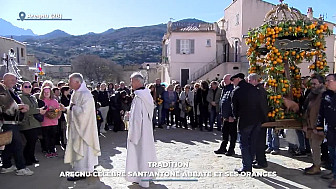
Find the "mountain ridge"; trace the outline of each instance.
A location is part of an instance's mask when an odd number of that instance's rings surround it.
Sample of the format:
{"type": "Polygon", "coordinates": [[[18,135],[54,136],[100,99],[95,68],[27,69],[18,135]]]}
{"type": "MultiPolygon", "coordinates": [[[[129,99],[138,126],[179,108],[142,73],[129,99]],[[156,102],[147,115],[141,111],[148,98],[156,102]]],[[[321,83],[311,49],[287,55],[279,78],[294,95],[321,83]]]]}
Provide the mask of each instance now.
{"type": "MultiPolygon", "coordinates": [[[[162,51],[162,38],[167,30],[167,24],[158,24],[156,25],[138,27],[127,27],[116,29],[111,28],[101,33],[96,33],[90,32],[83,35],[71,35],[61,30],[55,30],[47,34],[39,36],[13,36],[13,38],[27,44],[27,53],[34,54],[41,62],[45,62],[51,64],[70,64],[72,60],[79,55],[84,54],[90,54],[99,55],[100,57],[109,59],[119,64],[140,64],[144,62],[160,62],[162,51]]],[[[204,21],[193,19],[183,19],[176,22],[199,23],[204,23],[204,21]]]]}

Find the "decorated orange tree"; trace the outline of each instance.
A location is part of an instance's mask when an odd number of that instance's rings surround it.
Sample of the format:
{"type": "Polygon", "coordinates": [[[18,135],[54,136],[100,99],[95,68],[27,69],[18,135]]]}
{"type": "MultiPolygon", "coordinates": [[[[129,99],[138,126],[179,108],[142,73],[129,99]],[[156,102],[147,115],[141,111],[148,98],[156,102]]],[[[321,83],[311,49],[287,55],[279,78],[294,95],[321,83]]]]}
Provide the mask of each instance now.
{"type": "Polygon", "coordinates": [[[249,47],[247,52],[247,56],[250,66],[249,73],[256,73],[262,76],[268,84],[268,102],[271,110],[267,115],[273,120],[278,120],[288,118],[294,118],[300,115],[283,110],[283,96],[298,102],[302,94],[301,87],[301,74],[298,65],[303,61],[311,62],[309,68],[311,72],[322,74],[328,72],[325,49],[326,45],[325,36],[331,33],[326,23],[321,19],[317,21],[313,21],[308,19],[304,19],[300,12],[294,8],[289,8],[288,5],[281,2],[281,3],[271,10],[265,17],[265,21],[263,25],[257,28],[249,30],[248,35],[246,39],[246,43],[249,47]]]}

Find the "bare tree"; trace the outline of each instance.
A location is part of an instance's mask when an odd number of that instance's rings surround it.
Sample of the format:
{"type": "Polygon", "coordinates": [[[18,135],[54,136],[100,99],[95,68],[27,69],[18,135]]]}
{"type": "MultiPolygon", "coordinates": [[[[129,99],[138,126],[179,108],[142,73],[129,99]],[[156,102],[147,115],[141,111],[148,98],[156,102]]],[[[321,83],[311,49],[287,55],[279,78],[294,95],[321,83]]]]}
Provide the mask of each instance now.
{"type": "Polygon", "coordinates": [[[79,55],[71,61],[72,67],[73,67],[73,71],[76,72],[82,73],[84,77],[91,81],[117,81],[119,80],[122,69],[120,65],[114,63],[110,60],[102,58],[96,55],[79,55]]]}

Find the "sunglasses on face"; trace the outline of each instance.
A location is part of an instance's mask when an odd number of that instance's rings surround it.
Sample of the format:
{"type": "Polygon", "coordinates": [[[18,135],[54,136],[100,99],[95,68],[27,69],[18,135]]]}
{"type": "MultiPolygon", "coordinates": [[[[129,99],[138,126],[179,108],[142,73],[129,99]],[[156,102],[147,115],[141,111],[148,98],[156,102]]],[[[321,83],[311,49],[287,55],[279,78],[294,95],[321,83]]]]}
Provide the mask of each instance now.
{"type": "Polygon", "coordinates": [[[24,88],[32,88],[32,86],[24,86],[24,88]]]}

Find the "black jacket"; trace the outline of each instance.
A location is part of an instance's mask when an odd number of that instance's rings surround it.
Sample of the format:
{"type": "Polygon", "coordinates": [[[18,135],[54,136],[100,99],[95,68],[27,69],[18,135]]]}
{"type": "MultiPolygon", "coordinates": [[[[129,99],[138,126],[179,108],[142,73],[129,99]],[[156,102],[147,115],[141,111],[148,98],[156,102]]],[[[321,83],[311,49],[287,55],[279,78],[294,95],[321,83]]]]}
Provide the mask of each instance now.
{"type": "Polygon", "coordinates": [[[109,98],[108,93],[105,89],[105,91],[99,91],[98,94],[98,102],[102,103],[101,104],[101,107],[105,107],[109,105],[109,98]]]}
{"type": "Polygon", "coordinates": [[[110,101],[109,106],[110,110],[120,112],[122,110],[121,97],[120,92],[118,91],[110,97],[110,101]]]}
{"type": "Polygon", "coordinates": [[[124,87],[125,88],[119,88],[116,90],[120,92],[125,91],[129,96],[130,94],[130,90],[128,88],[124,87]]]}
{"type": "Polygon", "coordinates": [[[244,80],[240,81],[237,87],[233,90],[232,95],[232,99],[233,111],[234,115],[238,120],[238,125],[239,129],[242,129],[248,126],[257,124],[262,122],[261,121],[260,115],[261,110],[261,106],[259,102],[259,93],[257,87],[254,86],[248,83],[244,80]]]}
{"type": "Polygon", "coordinates": [[[326,138],[327,136],[327,142],[329,146],[336,146],[336,93],[330,90],[326,90],[322,95],[322,97],[318,118],[317,123],[317,127],[322,127],[327,129],[327,133],[326,138]]]}
{"type": "Polygon", "coordinates": [[[157,84],[155,85],[156,89],[156,95],[155,100],[157,100],[157,98],[164,98],[162,97],[163,95],[164,90],[165,92],[165,87],[164,86],[160,84],[160,85],[157,84]]]}
{"type": "Polygon", "coordinates": [[[222,92],[220,102],[221,113],[223,118],[226,118],[233,117],[232,106],[231,94],[234,88],[233,84],[230,84],[222,87],[222,92]]]}
{"type": "Polygon", "coordinates": [[[200,88],[197,90],[196,99],[195,101],[194,99],[194,104],[198,105],[200,109],[202,108],[206,108],[206,112],[208,110],[208,106],[209,104],[207,100],[207,97],[209,89],[203,90],[200,88]]]}

